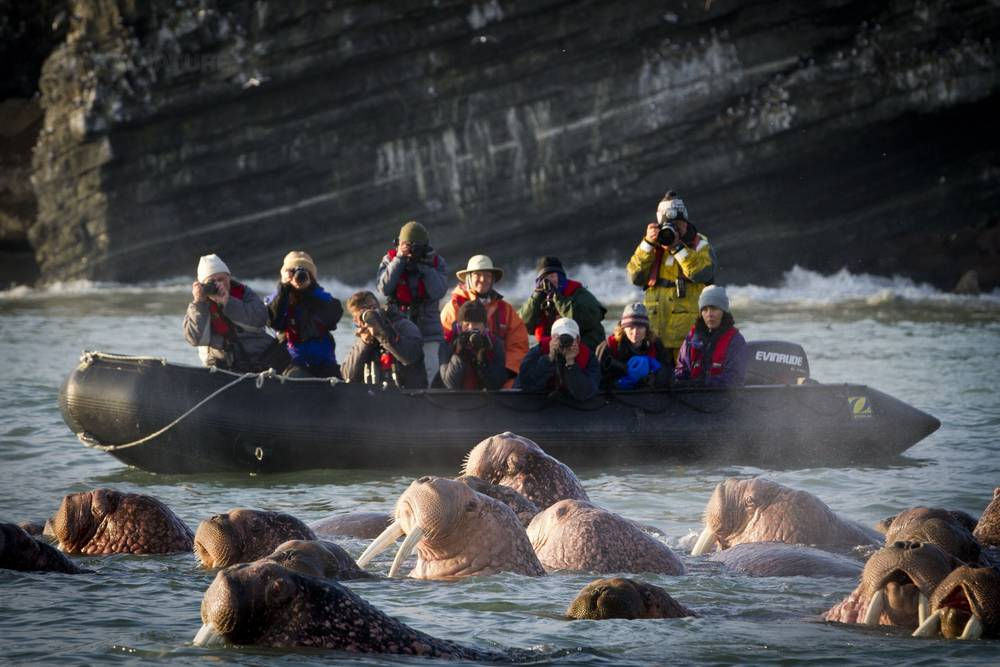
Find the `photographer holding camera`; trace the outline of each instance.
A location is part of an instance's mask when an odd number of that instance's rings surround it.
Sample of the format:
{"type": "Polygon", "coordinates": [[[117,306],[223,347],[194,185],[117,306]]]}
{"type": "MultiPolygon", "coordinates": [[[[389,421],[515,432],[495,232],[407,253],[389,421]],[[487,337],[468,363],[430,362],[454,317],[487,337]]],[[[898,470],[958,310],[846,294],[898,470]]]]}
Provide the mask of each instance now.
{"type": "Polygon", "coordinates": [[[503,342],[496,339],[487,326],[487,309],[485,304],[478,299],[464,302],[458,309],[456,322],[445,333],[445,341],[440,345],[439,358],[439,375],[435,379],[436,386],[439,382],[449,389],[499,389],[507,379],[507,371],[505,365],[505,351],[503,342]]]}
{"type": "Polygon", "coordinates": [[[551,337],[543,336],[537,345],[529,350],[522,363],[515,385],[525,391],[549,391],[553,393],[563,393],[578,401],[584,401],[597,394],[600,377],[600,367],[595,356],[587,345],[581,341],[579,325],[572,319],[563,317],[556,320],[551,327],[551,337]]]}
{"type": "MultiPolygon", "coordinates": [[[[403,225],[395,242],[396,247],[390,248],[382,259],[377,273],[376,284],[377,291],[386,298],[387,302],[396,308],[420,329],[423,340],[424,360],[436,359],[439,342],[443,339],[443,331],[439,321],[438,302],[447,290],[447,272],[445,260],[429,245],[429,235],[425,227],[416,221],[410,221],[403,225]]],[[[433,363],[427,363],[428,384],[436,371],[433,363]]]]}
{"type": "Polygon", "coordinates": [[[661,339],[675,361],[681,344],[699,314],[698,299],[703,289],[713,281],[716,269],[715,252],[704,235],[700,234],[688,218],[688,211],[683,201],[670,190],[658,204],[655,222],[648,223],[644,237],[627,264],[627,273],[630,281],[645,290],[644,302],[649,314],[651,328],[661,339]]]}
{"type": "Polygon", "coordinates": [[[283,374],[291,376],[340,377],[340,371],[335,358],[335,343],[331,333],[335,328],[343,313],[341,303],[322,288],[316,281],[316,267],[311,257],[303,251],[292,251],[285,256],[280,272],[280,279],[275,293],[268,299],[269,325],[285,343],[292,360],[283,374]]]}
{"type": "Polygon", "coordinates": [[[581,339],[592,350],[604,340],[603,319],[606,311],[593,294],[577,281],[568,279],[559,258],[548,256],[540,259],[537,269],[535,290],[520,310],[520,315],[529,331],[533,332],[537,342],[550,335],[550,328],[557,318],[570,318],[579,325],[581,339]]]}
{"type": "Polygon", "coordinates": [[[356,330],[357,339],[340,369],[344,379],[351,382],[379,385],[386,383],[404,389],[419,389],[427,387],[422,338],[418,327],[390,305],[381,307],[376,295],[368,291],[358,291],[347,300],[347,308],[352,317],[356,330]]]}
{"type": "Polygon", "coordinates": [[[187,309],[184,324],[185,338],[190,345],[198,347],[199,356],[204,365],[242,372],[267,370],[266,353],[275,340],[264,331],[267,320],[267,312],[264,302],[251,288],[232,278],[228,267],[215,253],[200,257],[197,272],[197,281],[192,284],[192,300],[187,309]]]}

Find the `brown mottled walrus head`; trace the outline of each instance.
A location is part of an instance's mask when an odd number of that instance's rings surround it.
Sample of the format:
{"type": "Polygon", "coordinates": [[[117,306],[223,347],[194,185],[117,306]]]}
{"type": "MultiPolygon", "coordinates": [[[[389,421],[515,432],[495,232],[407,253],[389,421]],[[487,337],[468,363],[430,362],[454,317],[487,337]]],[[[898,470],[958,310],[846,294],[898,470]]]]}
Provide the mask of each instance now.
{"type": "Polygon", "coordinates": [[[45,571],[75,574],[89,571],[78,567],[65,555],[50,545],[36,539],[19,526],[9,523],[1,523],[0,528],[0,569],[6,569],[22,571],[45,571]]]}
{"type": "Polygon", "coordinates": [[[856,522],[841,518],[820,500],[807,492],[796,490],[766,479],[757,477],[750,479],[729,478],[718,484],[707,505],[704,520],[705,527],[691,555],[702,555],[709,552],[717,545],[723,549],[737,544],[753,542],[781,542],[847,550],[855,546],[882,544],[882,535],[856,522]]]}
{"type": "Polygon", "coordinates": [[[527,529],[528,536],[540,562],[548,571],[561,570],[600,572],[651,572],[675,575],[684,573],[684,566],[674,553],[664,544],[649,536],[631,521],[585,501],[568,499],[560,501],[537,515],[527,529]]]}
{"type": "Polygon", "coordinates": [[[216,515],[200,523],[195,534],[194,552],[203,566],[207,568],[219,568],[242,562],[248,562],[264,557],[285,541],[296,539],[303,540],[315,540],[316,536],[302,521],[288,514],[242,508],[234,508],[225,513],[216,515]]]}
{"type": "Polygon", "coordinates": [[[967,522],[961,519],[953,512],[939,508],[913,507],[893,517],[886,530],[885,543],[890,544],[900,541],[907,541],[934,544],[967,563],[978,562],[981,549],[979,544],[973,536],[967,522]]]}
{"type": "Polygon", "coordinates": [[[606,578],[593,581],[586,585],[570,604],[566,612],[567,616],[576,619],[602,620],[615,618],[628,619],[640,619],[697,617],[697,614],[676,601],[661,587],[628,578],[606,578]]]}
{"type": "Polygon", "coordinates": [[[545,574],[519,520],[510,508],[502,502],[477,492],[465,484],[454,480],[434,477],[422,477],[412,483],[396,502],[395,522],[371,544],[357,562],[362,568],[373,558],[403,535],[407,536],[396,555],[388,576],[395,576],[406,558],[415,547],[418,555],[417,564],[409,576],[418,578],[441,579],[492,574],[503,571],[535,576],[545,574]]]}
{"type": "Polygon", "coordinates": [[[192,531],[164,504],[152,496],[119,492],[111,489],[100,488],[90,491],[66,495],[51,522],[53,535],[62,551],[73,554],[108,554],[113,553],[158,554],[188,551],[192,546],[192,531]]]}
{"type": "Polygon", "coordinates": [[[935,588],[961,562],[936,545],[911,542],[896,542],[877,551],[866,563],[858,587],[846,598],[823,615],[826,620],[847,623],[861,623],[869,625],[888,625],[915,629],[929,612],[929,598],[935,588]]]}
{"type": "Polygon", "coordinates": [[[456,480],[465,484],[474,490],[502,502],[512,509],[525,528],[529,525],[534,516],[538,514],[539,508],[524,496],[510,487],[498,484],[492,484],[472,475],[463,475],[456,478],[456,480]]]}
{"type": "Polygon", "coordinates": [[[975,567],[964,565],[954,570],[938,584],[931,596],[931,614],[912,635],[916,636],[971,639],[1000,637],[1000,572],[991,567],[975,567]]]}
{"type": "Polygon", "coordinates": [[[494,656],[419,632],[388,616],[337,582],[304,575],[289,570],[269,560],[237,565],[219,571],[204,595],[201,605],[202,628],[194,639],[196,645],[234,644],[282,648],[306,647],[332,649],[358,653],[380,653],[471,660],[489,659],[494,656]]]}
{"type": "Polygon", "coordinates": [[[481,441],[468,454],[462,470],[463,474],[476,476],[489,483],[511,487],[543,510],[559,500],[569,498],[583,500],[589,499],[580,482],[570,468],[545,452],[533,441],[510,432],[504,432],[481,441]]]}

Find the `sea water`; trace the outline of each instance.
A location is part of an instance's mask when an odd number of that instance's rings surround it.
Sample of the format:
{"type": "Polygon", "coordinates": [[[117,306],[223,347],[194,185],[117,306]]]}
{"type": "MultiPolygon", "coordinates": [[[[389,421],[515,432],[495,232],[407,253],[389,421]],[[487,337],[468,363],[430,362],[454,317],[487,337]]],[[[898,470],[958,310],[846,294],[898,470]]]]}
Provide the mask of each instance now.
{"type": "MultiPolygon", "coordinates": [[[[596,575],[575,573],[534,578],[505,574],[446,582],[391,580],[351,582],[347,585],[380,609],[422,631],[483,649],[526,648],[539,664],[647,665],[653,663],[767,664],[812,661],[837,664],[914,663],[996,664],[1000,659],[998,642],[920,641],[888,629],[824,624],[818,616],[854,588],[857,581],[826,577],[754,578],[727,572],[712,562],[688,556],[713,486],[729,476],[762,475],[817,496],[842,515],[871,524],[914,505],[939,506],[979,515],[1000,483],[1000,401],[996,391],[1000,365],[1000,293],[962,298],[905,280],[839,273],[828,277],[795,268],[778,287],[730,286],[736,321],[748,339],[786,339],[803,344],[816,380],[869,384],[940,418],[942,427],[891,464],[841,468],[764,469],[731,465],[655,465],[576,469],[593,502],[661,531],[689,570],[684,576],[640,575],[700,614],[698,619],[631,621],[567,621],[561,616],[574,595],[596,575]]],[[[148,355],[196,365],[196,352],[184,342],[181,327],[191,279],[137,287],[86,283],[55,285],[43,290],[17,288],[0,294],[0,521],[42,520],[54,513],[65,494],[103,487],[155,496],[172,508],[193,530],[202,519],[238,506],[288,512],[307,522],[350,511],[387,511],[415,476],[412,470],[319,470],[277,475],[158,475],[127,467],[109,455],[82,446],[61,420],[57,403],[59,386],[85,349],[148,355]]],[[[199,568],[192,553],[163,556],[114,555],[74,559],[95,573],[78,575],[0,571],[0,659],[12,663],[104,664],[135,663],[229,664],[430,663],[425,659],[346,655],[333,652],[193,647],[191,641],[200,626],[199,603],[214,574],[199,568]]],[[[608,329],[624,305],[640,294],[626,284],[620,265],[579,266],[573,273],[609,305],[608,329]]],[[[531,289],[532,274],[523,271],[500,284],[510,301],[520,305],[531,289]]],[[[336,333],[339,356],[345,356],[353,336],[346,319],[336,333]]],[[[329,279],[322,282],[343,301],[356,287],[329,279]]],[[[346,537],[337,541],[356,556],[366,542],[346,537]]],[[[369,567],[384,574],[393,554],[387,551],[369,567]]],[[[454,476],[461,461],[423,473],[454,476]]],[[[274,287],[269,279],[248,282],[264,295],[274,287]]]]}

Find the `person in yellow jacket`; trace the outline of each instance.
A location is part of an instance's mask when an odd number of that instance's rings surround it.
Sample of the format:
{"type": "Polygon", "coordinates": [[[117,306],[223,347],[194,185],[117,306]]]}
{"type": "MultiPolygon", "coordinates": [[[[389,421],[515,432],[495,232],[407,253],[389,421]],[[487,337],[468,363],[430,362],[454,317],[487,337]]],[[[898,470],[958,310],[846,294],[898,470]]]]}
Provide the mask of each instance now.
{"type": "Polygon", "coordinates": [[[521,362],[529,348],[529,339],[527,329],[517,310],[513,308],[493,286],[502,279],[503,270],[494,266],[491,258],[485,255],[475,255],[468,260],[466,269],[455,273],[461,283],[452,290],[451,298],[440,313],[440,321],[445,332],[450,331],[455,324],[458,310],[462,304],[470,300],[480,300],[487,308],[487,326],[496,338],[504,342],[505,364],[508,376],[503,386],[507,388],[511,387],[520,367],[521,362]]]}
{"type": "Polygon", "coordinates": [[[708,240],[688,219],[688,212],[683,201],[670,190],[659,203],[655,222],[648,224],[645,235],[627,264],[628,277],[632,283],[645,289],[644,303],[648,311],[651,328],[676,359],[678,350],[699,315],[698,299],[704,287],[713,281],[716,269],[715,253],[708,240]]]}

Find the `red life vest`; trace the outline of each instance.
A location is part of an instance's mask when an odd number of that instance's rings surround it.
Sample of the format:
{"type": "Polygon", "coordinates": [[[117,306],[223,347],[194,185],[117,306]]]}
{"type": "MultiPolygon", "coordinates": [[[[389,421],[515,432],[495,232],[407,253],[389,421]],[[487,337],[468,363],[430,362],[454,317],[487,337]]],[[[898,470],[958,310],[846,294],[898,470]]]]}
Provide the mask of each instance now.
{"type": "MultiPolygon", "coordinates": [[[[721,375],[729,346],[732,339],[739,330],[735,327],[730,327],[717,341],[713,351],[708,375],[712,377],[721,375]]],[[[697,379],[703,375],[703,357],[702,349],[689,344],[688,348],[691,364],[691,379],[697,379]]],[[[696,327],[692,327],[689,337],[694,333],[696,327]]]]}
{"type": "MultiPolygon", "coordinates": [[[[428,297],[423,278],[422,277],[417,280],[416,295],[412,294],[408,281],[404,278],[399,280],[395,289],[394,298],[397,304],[403,307],[403,311],[407,309],[416,302],[426,301],[428,297]]],[[[396,258],[398,251],[395,247],[386,251],[390,261],[396,258]]],[[[435,254],[432,261],[432,266],[437,269],[439,261],[439,256],[435,254]]]]}
{"type": "MultiPolygon", "coordinates": [[[[479,379],[472,365],[466,364],[462,382],[462,389],[479,389],[479,379]]],[[[445,341],[450,346],[459,334],[459,326],[457,322],[451,329],[444,332],[445,341]]],[[[494,354],[491,348],[486,354],[487,361],[492,361],[494,354]]],[[[496,340],[491,340],[494,346],[497,344],[496,340]]],[[[490,335],[489,330],[485,334],[490,335]]]]}
{"type": "MultiPolygon", "coordinates": [[[[223,315],[221,306],[214,301],[209,300],[210,316],[210,324],[212,332],[221,336],[226,339],[236,335],[236,333],[231,325],[231,321],[223,315]]],[[[245,295],[245,287],[240,283],[230,279],[230,287],[229,292],[230,296],[238,299],[243,300],[245,295]]]]}
{"type": "MultiPolygon", "coordinates": [[[[613,356],[617,359],[618,357],[618,351],[619,341],[614,335],[607,337],[607,342],[608,348],[613,356]]],[[[656,345],[651,343],[645,353],[650,359],[656,359],[657,355],[656,345]]]]}
{"type": "MultiPolygon", "coordinates": [[[[554,321],[550,321],[547,314],[543,312],[540,315],[534,331],[535,338],[539,341],[548,336],[552,325],[554,321]]],[[[577,290],[582,287],[582,283],[572,280],[567,280],[561,295],[568,297],[572,295],[577,290]]]]}

